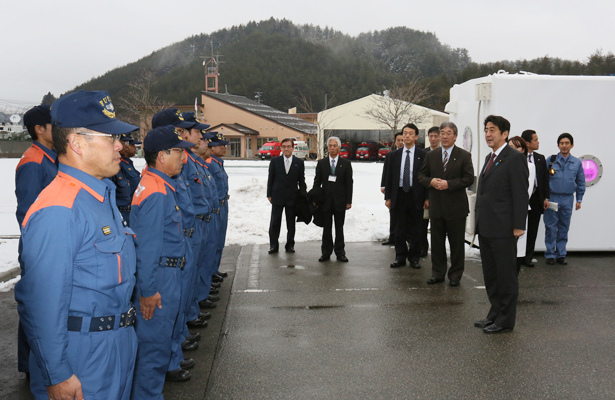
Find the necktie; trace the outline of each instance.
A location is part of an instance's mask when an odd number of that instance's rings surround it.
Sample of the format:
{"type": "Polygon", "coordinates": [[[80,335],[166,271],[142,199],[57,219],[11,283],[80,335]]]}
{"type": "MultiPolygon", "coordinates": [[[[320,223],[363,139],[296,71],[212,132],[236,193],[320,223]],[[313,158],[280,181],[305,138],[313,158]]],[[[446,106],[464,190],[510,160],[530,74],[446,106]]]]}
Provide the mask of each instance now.
{"type": "Polygon", "coordinates": [[[332,159],[331,164],[331,174],[334,174],[335,172],[335,159],[332,159]]]}
{"type": "MultiPolygon", "coordinates": [[[[537,186],[537,179],[535,176],[534,182],[532,194],[534,194],[536,190],[537,186]]],[[[528,155],[528,161],[531,165],[533,163],[532,160],[532,153],[531,153],[529,154],[528,155]]]]}
{"type": "Polygon", "coordinates": [[[492,157],[491,158],[488,163],[486,168],[484,174],[486,174],[493,164],[494,161],[496,157],[496,153],[493,153],[492,157]]]}
{"type": "Polygon", "coordinates": [[[410,150],[406,150],[406,155],[404,167],[403,182],[403,189],[405,193],[409,192],[411,184],[410,181],[410,150]]]}
{"type": "Polygon", "coordinates": [[[445,172],[447,167],[448,161],[448,155],[446,149],[444,152],[443,169],[445,172]]]}
{"type": "Polygon", "coordinates": [[[290,158],[285,158],[285,166],[286,174],[288,174],[290,167],[290,158]]]}

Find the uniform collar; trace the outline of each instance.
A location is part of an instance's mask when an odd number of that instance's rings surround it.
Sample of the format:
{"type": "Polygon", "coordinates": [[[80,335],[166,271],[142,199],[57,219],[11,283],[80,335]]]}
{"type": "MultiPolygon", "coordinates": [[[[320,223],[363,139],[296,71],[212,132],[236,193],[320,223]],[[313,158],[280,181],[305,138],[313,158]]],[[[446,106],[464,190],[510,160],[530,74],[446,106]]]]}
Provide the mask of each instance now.
{"type": "Polygon", "coordinates": [[[45,154],[51,161],[55,163],[57,159],[57,155],[56,152],[52,149],[48,149],[48,148],[37,141],[33,141],[32,145],[37,147],[45,153],[45,154]]]}
{"type": "Polygon", "coordinates": [[[91,194],[101,202],[103,203],[106,192],[109,188],[108,184],[103,180],[98,179],[85,172],[65,164],[59,163],[59,172],[69,176],[80,182],[84,187],[84,189],[91,194]]]}
{"type": "Polygon", "coordinates": [[[164,173],[152,167],[148,167],[147,172],[145,173],[149,173],[160,179],[174,191],[175,191],[175,184],[176,180],[174,180],[170,177],[164,173]]]}
{"type": "Polygon", "coordinates": [[[213,159],[217,161],[222,165],[225,162],[222,159],[212,154],[211,156],[213,159]]]}

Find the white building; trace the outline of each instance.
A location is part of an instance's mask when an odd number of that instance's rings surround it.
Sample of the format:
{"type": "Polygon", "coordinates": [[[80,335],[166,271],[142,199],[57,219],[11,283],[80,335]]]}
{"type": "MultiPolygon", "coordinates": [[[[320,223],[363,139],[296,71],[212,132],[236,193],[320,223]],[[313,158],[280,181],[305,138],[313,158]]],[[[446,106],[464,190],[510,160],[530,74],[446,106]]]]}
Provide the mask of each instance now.
{"type": "Polygon", "coordinates": [[[324,145],[324,139],[331,136],[337,136],[346,141],[357,142],[368,140],[380,142],[392,142],[393,138],[392,129],[384,123],[368,115],[370,110],[374,111],[379,110],[386,115],[399,115],[398,131],[407,123],[412,121],[419,129],[419,143],[424,144],[425,133],[434,125],[438,126],[443,122],[448,121],[448,114],[417,105],[413,105],[399,100],[380,95],[373,94],[318,113],[318,135],[321,150],[324,145]]]}

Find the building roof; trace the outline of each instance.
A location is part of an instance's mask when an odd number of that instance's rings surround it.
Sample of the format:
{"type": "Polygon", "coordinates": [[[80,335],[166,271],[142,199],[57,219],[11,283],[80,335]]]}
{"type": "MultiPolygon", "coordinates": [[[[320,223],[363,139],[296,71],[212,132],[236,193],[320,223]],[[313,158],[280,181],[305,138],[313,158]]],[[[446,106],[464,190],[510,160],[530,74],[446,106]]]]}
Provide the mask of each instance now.
{"type": "Polygon", "coordinates": [[[217,93],[202,91],[202,94],[234,106],[249,112],[271,120],[277,123],[306,134],[317,134],[317,127],[315,124],[307,122],[298,117],[283,112],[261,103],[249,99],[243,96],[217,93]]]}
{"type": "Polygon", "coordinates": [[[219,128],[223,126],[241,133],[245,135],[259,135],[259,132],[253,129],[247,127],[240,124],[235,123],[231,124],[222,123],[207,129],[207,131],[215,131],[219,129],[219,128]]]}

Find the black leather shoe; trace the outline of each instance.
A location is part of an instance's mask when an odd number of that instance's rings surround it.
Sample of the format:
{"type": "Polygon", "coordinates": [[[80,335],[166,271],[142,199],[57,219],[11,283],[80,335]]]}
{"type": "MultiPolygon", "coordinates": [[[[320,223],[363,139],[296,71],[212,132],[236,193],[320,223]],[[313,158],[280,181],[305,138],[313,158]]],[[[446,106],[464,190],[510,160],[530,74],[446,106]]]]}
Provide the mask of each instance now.
{"type": "Polygon", "coordinates": [[[216,302],[220,300],[220,297],[219,296],[215,296],[212,295],[208,296],[207,300],[211,301],[212,302],[216,302]]]}
{"type": "Polygon", "coordinates": [[[199,347],[199,343],[186,340],[183,343],[182,341],[181,347],[183,351],[193,351],[198,349],[199,347]]]}
{"type": "Polygon", "coordinates": [[[449,283],[450,286],[452,287],[456,287],[460,286],[460,281],[458,280],[451,280],[449,283]]]}
{"type": "Polygon", "coordinates": [[[278,253],[278,249],[273,247],[271,247],[270,249],[269,247],[268,254],[271,254],[278,253]]]}
{"type": "Polygon", "coordinates": [[[211,287],[213,288],[210,288],[210,290],[209,294],[212,295],[212,294],[214,295],[219,294],[219,290],[215,288],[211,287]]]}
{"type": "Polygon", "coordinates": [[[211,314],[208,312],[200,312],[198,318],[202,320],[207,320],[211,318],[211,314]]]}
{"type": "Polygon", "coordinates": [[[216,288],[217,289],[221,287],[221,283],[217,282],[219,283],[214,283],[212,282],[211,286],[212,288],[216,288]]]}
{"type": "Polygon", "coordinates": [[[204,328],[208,326],[208,325],[207,321],[197,318],[197,319],[189,321],[186,322],[186,325],[190,328],[204,328]]]}
{"type": "Polygon", "coordinates": [[[294,247],[290,247],[286,248],[286,253],[295,253],[295,251],[294,247]]]}
{"type": "Polygon", "coordinates": [[[165,381],[170,382],[184,382],[190,379],[191,375],[189,371],[188,371],[184,369],[180,368],[172,371],[168,371],[166,374],[165,381]]]}
{"type": "Polygon", "coordinates": [[[547,258],[546,261],[547,264],[550,265],[554,265],[555,261],[555,259],[553,258],[547,258]]]}
{"type": "Polygon", "coordinates": [[[216,304],[207,299],[205,300],[199,301],[199,307],[202,308],[211,309],[216,308],[216,304]]]}
{"type": "Polygon", "coordinates": [[[427,284],[432,285],[437,283],[441,283],[444,282],[444,278],[439,278],[431,277],[431,278],[427,280],[427,284]]]}
{"type": "Polygon", "coordinates": [[[427,257],[428,253],[428,251],[427,250],[423,250],[420,254],[421,259],[422,258],[427,257]]]}
{"type": "Polygon", "coordinates": [[[564,257],[560,258],[557,258],[556,262],[559,264],[563,265],[567,265],[568,264],[566,258],[564,257]]]}
{"type": "Polygon", "coordinates": [[[321,262],[329,261],[330,260],[330,256],[328,256],[322,255],[319,259],[318,261],[321,262]]]}
{"type": "Polygon", "coordinates": [[[212,282],[215,283],[221,283],[223,282],[223,278],[219,276],[214,274],[212,277],[212,282]]]}
{"type": "Polygon", "coordinates": [[[483,332],[489,334],[494,334],[508,332],[510,332],[514,329],[510,328],[506,328],[498,326],[494,324],[493,324],[483,328],[483,332]]]}
{"type": "Polygon", "coordinates": [[[410,267],[414,269],[420,269],[421,267],[419,262],[417,261],[413,261],[415,262],[410,262],[410,267]]]}
{"type": "Polygon", "coordinates": [[[394,242],[389,239],[386,240],[386,241],[381,244],[384,246],[389,246],[394,244],[394,242]]]}
{"type": "Polygon", "coordinates": [[[532,268],[534,267],[534,263],[530,261],[530,262],[523,261],[521,262],[522,266],[523,266],[527,267],[532,268]]]}
{"type": "Polygon", "coordinates": [[[337,256],[337,261],[343,262],[347,262],[349,261],[347,257],[344,255],[340,256],[337,256]]]}
{"type": "Polygon", "coordinates": [[[484,328],[493,324],[493,321],[492,321],[488,319],[481,319],[483,320],[476,321],[474,322],[474,326],[480,328],[484,328]]]}
{"type": "Polygon", "coordinates": [[[228,277],[228,273],[227,272],[223,272],[217,271],[216,274],[217,275],[222,278],[224,278],[228,277]]]}
{"type": "Polygon", "coordinates": [[[180,368],[186,370],[191,369],[195,366],[195,362],[194,359],[190,358],[186,359],[184,359],[184,360],[180,362],[180,368]]]}
{"type": "Polygon", "coordinates": [[[390,268],[397,268],[405,266],[405,261],[395,260],[390,264],[390,268]]]}
{"type": "Polygon", "coordinates": [[[187,341],[196,342],[200,341],[201,337],[201,334],[198,332],[194,332],[196,333],[189,333],[191,334],[187,337],[186,338],[187,341]]]}

